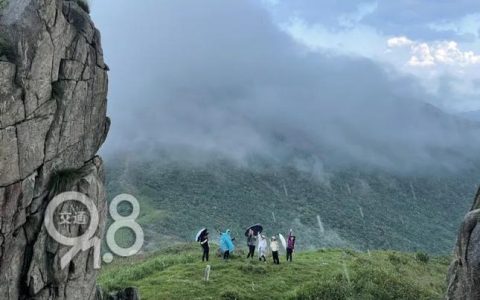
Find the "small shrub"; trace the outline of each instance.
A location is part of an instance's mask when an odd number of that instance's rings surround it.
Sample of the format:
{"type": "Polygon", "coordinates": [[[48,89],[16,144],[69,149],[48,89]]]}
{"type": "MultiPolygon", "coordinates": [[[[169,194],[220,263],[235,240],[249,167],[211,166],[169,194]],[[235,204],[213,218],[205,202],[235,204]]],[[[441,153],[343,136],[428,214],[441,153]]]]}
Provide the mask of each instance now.
{"type": "Polygon", "coordinates": [[[388,259],[392,265],[398,266],[397,265],[407,264],[408,262],[409,261],[405,258],[395,253],[388,253],[388,259]]]}
{"type": "Polygon", "coordinates": [[[415,259],[420,262],[424,263],[428,263],[430,259],[429,255],[427,253],[423,252],[417,252],[415,255],[415,259]]]}
{"type": "Polygon", "coordinates": [[[306,285],[301,288],[297,290],[296,295],[292,297],[292,300],[312,300],[321,299],[342,300],[351,299],[352,295],[352,290],[350,286],[342,274],[336,274],[338,275],[324,281],[320,281],[313,284],[306,285]]]}
{"type": "Polygon", "coordinates": [[[231,290],[229,291],[224,291],[221,295],[221,299],[226,300],[239,300],[240,298],[240,294],[236,291],[231,290]]]}
{"type": "Polygon", "coordinates": [[[259,266],[248,264],[250,265],[241,265],[238,267],[243,273],[252,274],[263,274],[267,273],[266,268],[263,266],[259,266]]]}
{"type": "Polygon", "coordinates": [[[87,0],[75,0],[75,1],[80,7],[81,8],[87,13],[90,14],[90,9],[89,4],[87,0]]]}
{"type": "Polygon", "coordinates": [[[343,251],[345,255],[352,256],[356,257],[357,255],[358,254],[354,251],[350,249],[346,249],[343,251]]]}
{"type": "Polygon", "coordinates": [[[63,170],[55,171],[51,176],[49,183],[49,189],[50,193],[54,194],[59,194],[63,192],[70,191],[77,182],[85,175],[85,171],[81,169],[65,169],[63,170]]]}
{"type": "Polygon", "coordinates": [[[7,5],[8,4],[8,0],[0,0],[0,10],[4,9],[7,5]]]}

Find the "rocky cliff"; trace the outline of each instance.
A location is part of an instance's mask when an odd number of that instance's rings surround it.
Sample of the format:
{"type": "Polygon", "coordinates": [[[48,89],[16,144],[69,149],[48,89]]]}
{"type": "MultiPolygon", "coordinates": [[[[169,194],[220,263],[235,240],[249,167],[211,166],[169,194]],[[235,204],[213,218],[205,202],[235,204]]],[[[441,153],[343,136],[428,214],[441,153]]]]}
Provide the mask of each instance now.
{"type": "Polygon", "coordinates": [[[475,198],[475,200],[470,212],[467,213],[460,228],[454,255],[454,260],[451,265],[448,274],[447,282],[448,282],[447,300],[475,300],[480,299],[480,188],[475,198]]]}
{"type": "MultiPolygon", "coordinates": [[[[95,154],[106,138],[110,122],[106,116],[107,94],[107,67],[103,60],[99,31],[95,28],[84,6],[76,1],[52,0],[10,0],[4,6],[0,14],[0,299],[95,299],[96,272],[93,267],[93,249],[80,252],[65,269],[60,269],[60,259],[69,249],[50,238],[43,224],[46,205],[60,191],[75,190],[86,194],[96,203],[100,217],[100,225],[94,235],[102,237],[106,211],[102,160],[95,154]]],[[[73,236],[83,233],[88,225],[72,224],[60,231],[73,236]]]]}

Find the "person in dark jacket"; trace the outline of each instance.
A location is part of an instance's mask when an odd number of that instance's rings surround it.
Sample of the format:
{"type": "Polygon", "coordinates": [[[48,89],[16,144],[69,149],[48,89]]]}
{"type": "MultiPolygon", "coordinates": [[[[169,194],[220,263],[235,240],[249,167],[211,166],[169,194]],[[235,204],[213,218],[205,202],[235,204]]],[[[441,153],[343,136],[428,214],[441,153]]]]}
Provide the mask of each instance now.
{"type": "Polygon", "coordinates": [[[201,247],[202,245],[203,251],[202,262],[205,261],[209,261],[209,243],[208,230],[203,236],[200,241],[201,247]]]}
{"type": "Polygon", "coordinates": [[[247,244],[249,248],[249,252],[248,253],[247,258],[253,258],[254,256],[255,249],[256,245],[256,239],[254,235],[254,233],[252,229],[250,229],[249,232],[247,239],[247,244]]]}
{"type": "Polygon", "coordinates": [[[292,255],[294,251],[295,247],[296,237],[293,235],[292,230],[291,228],[288,236],[286,252],[287,251],[286,257],[288,262],[289,261],[292,262],[292,255]]]}

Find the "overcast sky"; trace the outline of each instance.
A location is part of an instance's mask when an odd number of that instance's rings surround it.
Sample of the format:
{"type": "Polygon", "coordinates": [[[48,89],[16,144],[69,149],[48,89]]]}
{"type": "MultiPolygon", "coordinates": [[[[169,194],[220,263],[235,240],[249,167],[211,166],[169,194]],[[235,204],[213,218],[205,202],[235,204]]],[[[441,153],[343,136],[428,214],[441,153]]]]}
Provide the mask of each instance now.
{"type": "Polygon", "coordinates": [[[431,92],[441,96],[436,105],[451,111],[477,110],[480,106],[479,96],[480,64],[480,2],[472,0],[461,0],[457,1],[443,0],[363,1],[319,1],[311,0],[295,1],[263,1],[275,17],[275,21],[284,30],[313,51],[327,48],[335,51],[368,57],[382,64],[391,64],[399,70],[418,76],[425,88],[431,92]]]}
{"type": "Polygon", "coordinates": [[[186,145],[209,151],[214,150],[242,158],[250,153],[284,153],[300,148],[321,157],[332,154],[353,157],[386,165],[408,162],[413,164],[430,159],[432,150],[441,152],[456,146],[468,151],[477,132],[460,132],[451,122],[423,104],[428,102],[450,113],[480,109],[480,31],[480,1],[384,1],[380,2],[292,0],[237,0],[141,0],[92,0],[92,16],[102,33],[105,56],[110,69],[109,113],[114,123],[105,149],[110,150],[148,143],[163,145],[186,145]]]}

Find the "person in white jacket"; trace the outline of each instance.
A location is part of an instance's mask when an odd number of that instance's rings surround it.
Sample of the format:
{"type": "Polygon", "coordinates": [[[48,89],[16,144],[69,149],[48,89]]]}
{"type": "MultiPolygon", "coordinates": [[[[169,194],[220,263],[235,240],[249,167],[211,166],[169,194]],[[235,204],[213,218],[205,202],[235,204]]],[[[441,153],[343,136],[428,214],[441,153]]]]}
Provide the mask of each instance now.
{"type": "Polygon", "coordinates": [[[279,257],[279,246],[278,241],[277,241],[275,236],[274,235],[271,239],[270,246],[272,252],[272,256],[274,264],[280,264],[279,257]]]}
{"type": "Polygon", "coordinates": [[[265,235],[262,234],[261,236],[259,233],[258,244],[259,260],[262,261],[266,262],[267,241],[265,235]]]}

